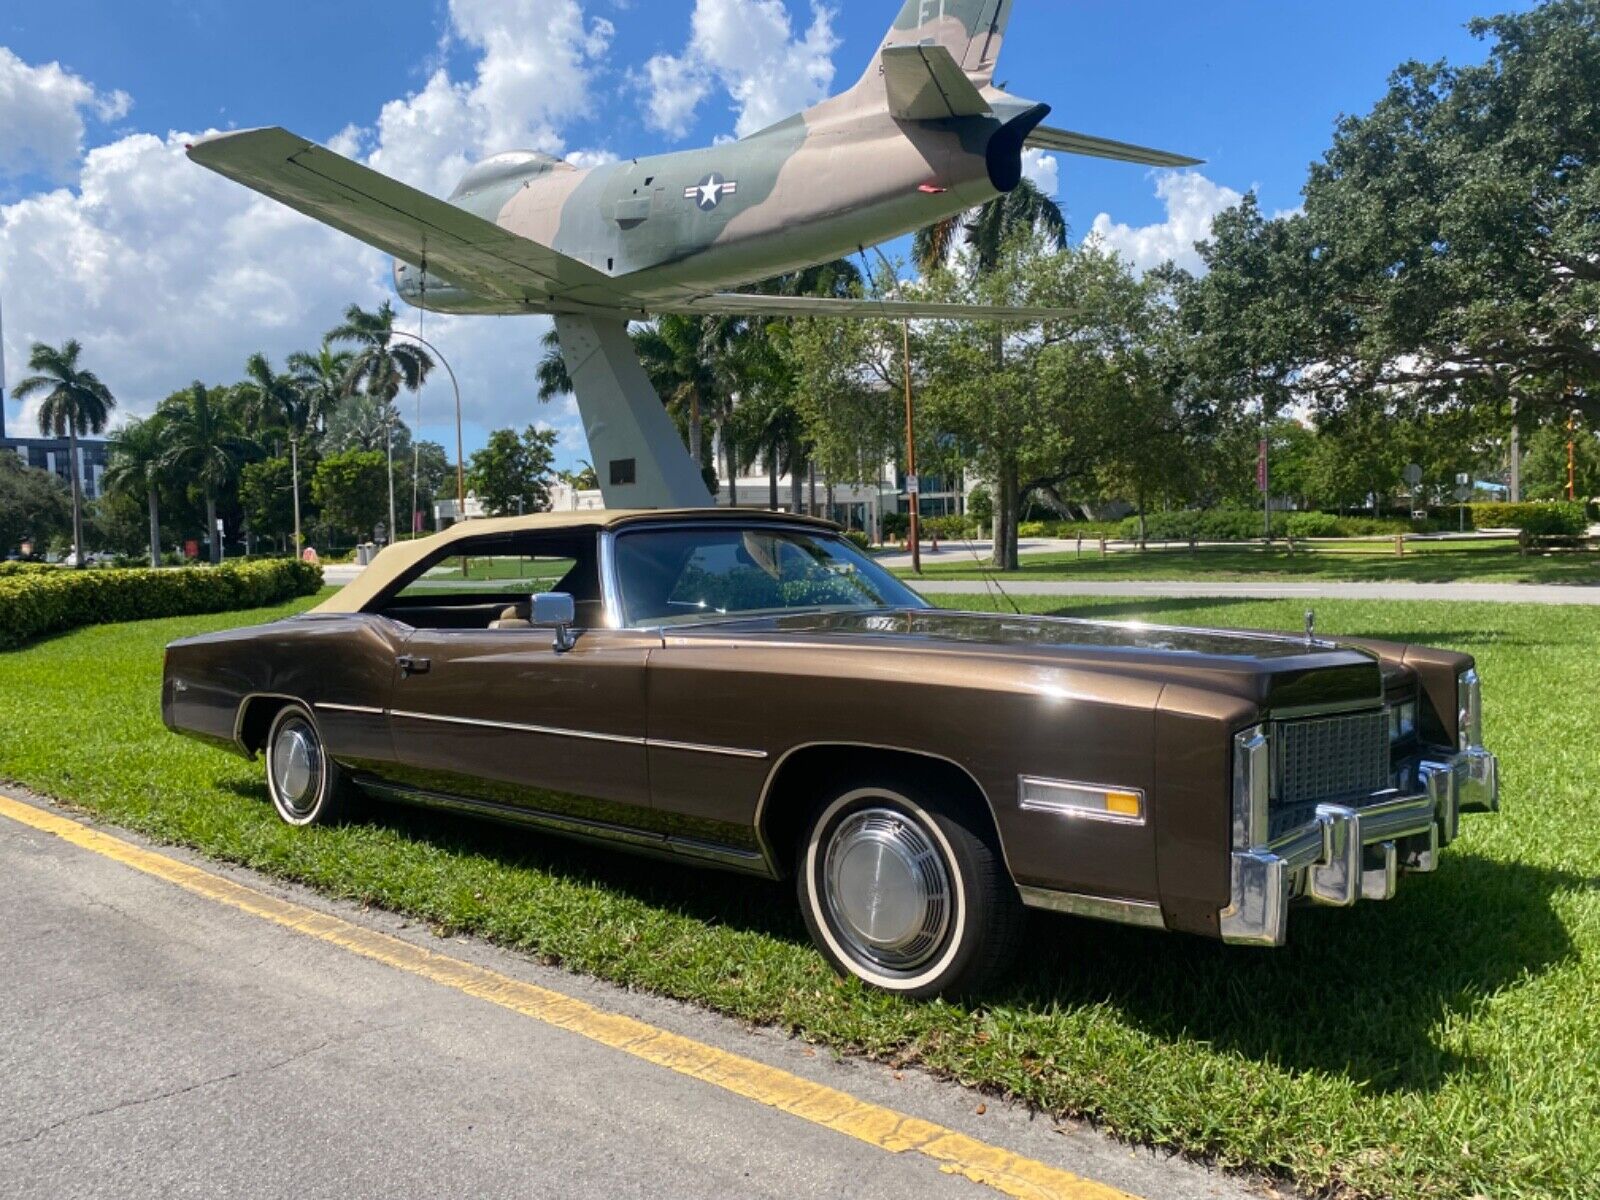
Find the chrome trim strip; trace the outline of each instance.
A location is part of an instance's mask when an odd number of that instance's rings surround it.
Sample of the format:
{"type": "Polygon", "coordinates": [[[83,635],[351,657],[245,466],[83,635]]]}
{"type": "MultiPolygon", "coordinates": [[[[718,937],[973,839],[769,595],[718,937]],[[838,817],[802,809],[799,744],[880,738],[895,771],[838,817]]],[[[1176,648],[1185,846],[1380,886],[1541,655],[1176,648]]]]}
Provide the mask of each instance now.
{"type": "Polygon", "coordinates": [[[379,707],[318,702],[313,705],[316,710],[331,712],[373,716],[386,716],[386,710],[379,707]]]}
{"type": "Polygon", "coordinates": [[[411,711],[391,710],[391,716],[395,718],[479,728],[485,728],[547,736],[570,738],[644,747],[647,743],[646,738],[627,735],[615,735],[535,725],[467,718],[431,715],[411,711]]]}
{"type": "Polygon", "coordinates": [[[630,828],[601,821],[417,789],[363,775],[354,780],[363,788],[389,800],[419,807],[459,812],[536,829],[560,836],[621,849],[651,857],[680,861],[687,859],[748,875],[774,879],[766,862],[759,853],[630,828]]]}
{"type": "Polygon", "coordinates": [[[1018,887],[1025,906],[1081,917],[1164,931],[1167,927],[1159,905],[1150,902],[1116,899],[1023,886],[1018,887]]]}
{"type": "Polygon", "coordinates": [[[629,735],[618,735],[528,724],[426,714],[403,710],[391,710],[389,715],[396,718],[477,728],[493,729],[544,736],[559,737],[616,744],[765,761],[769,756],[766,751],[661,740],[629,735]]]}
{"type": "Polygon", "coordinates": [[[735,748],[650,738],[645,741],[649,748],[756,760],[765,760],[770,756],[766,751],[735,748]]]}

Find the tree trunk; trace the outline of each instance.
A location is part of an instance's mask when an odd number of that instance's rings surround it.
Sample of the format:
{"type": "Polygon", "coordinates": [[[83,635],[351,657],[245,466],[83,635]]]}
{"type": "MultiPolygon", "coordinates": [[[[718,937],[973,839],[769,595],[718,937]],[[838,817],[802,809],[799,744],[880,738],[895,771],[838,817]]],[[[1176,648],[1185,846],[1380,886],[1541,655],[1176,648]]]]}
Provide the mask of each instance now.
{"type": "Polygon", "coordinates": [[[1511,429],[1509,493],[1508,499],[1512,503],[1520,503],[1522,499],[1522,464],[1520,418],[1520,398],[1514,394],[1511,399],[1512,424],[1511,429]]]}
{"type": "Polygon", "coordinates": [[[86,553],[83,543],[82,514],[82,494],[77,434],[75,425],[69,427],[69,470],[72,492],[72,512],[74,551],[76,558],[76,567],[83,568],[86,564],[86,553]]]}
{"type": "Polygon", "coordinates": [[[817,512],[817,479],[815,462],[808,464],[809,488],[809,501],[808,514],[815,516],[817,512]]]}
{"type": "Polygon", "coordinates": [[[208,559],[213,566],[220,565],[222,558],[222,550],[221,539],[217,529],[216,501],[214,493],[208,488],[205,497],[207,517],[208,559]]]}
{"type": "Polygon", "coordinates": [[[294,538],[295,556],[299,557],[303,548],[302,537],[298,466],[298,437],[293,437],[291,441],[293,491],[294,527],[294,538]]]}
{"type": "Polygon", "coordinates": [[[770,458],[768,463],[769,497],[769,509],[774,512],[780,511],[779,495],[778,466],[780,459],[779,443],[775,438],[769,449],[770,458]]]}
{"type": "Polygon", "coordinates": [[[697,391],[691,394],[689,426],[689,450],[697,470],[703,470],[703,423],[700,398],[697,391]]]}
{"type": "Polygon", "coordinates": [[[795,514],[801,513],[804,499],[802,474],[803,466],[798,448],[792,448],[790,456],[791,493],[791,511],[795,514]]]}
{"type": "Polygon", "coordinates": [[[1020,515],[1020,495],[1019,468],[1013,459],[1003,459],[999,466],[995,512],[995,540],[993,565],[1002,572],[1019,570],[1018,539],[1018,526],[1020,515]]]}
{"type": "Polygon", "coordinates": [[[147,494],[150,523],[150,544],[151,564],[153,568],[158,568],[161,564],[160,558],[161,554],[160,529],[157,488],[153,484],[148,487],[147,494]]]}
{"type": "Polygon", "coordinates": [[[723,427],[723,435],[722,439],[725,464],[729,483],[729,507],[737,507],[738,502],[737,487],[737,448],[726,421],[723,427]]]}

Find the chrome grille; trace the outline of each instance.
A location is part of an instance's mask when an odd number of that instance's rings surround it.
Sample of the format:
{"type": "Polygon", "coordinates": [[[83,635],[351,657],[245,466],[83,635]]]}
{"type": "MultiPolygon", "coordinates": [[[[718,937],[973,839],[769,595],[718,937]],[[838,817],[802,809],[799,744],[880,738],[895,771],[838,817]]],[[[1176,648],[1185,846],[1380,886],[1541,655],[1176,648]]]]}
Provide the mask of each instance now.
{"type": "Polygon", "coordinates": [[[1284,722],[1275,725],[1274,752],[1275,778],[1274,799],[1282,806],[1294,806],[1341,800],[1373,794],[1389,786],[1390,764],[1387,716],[1381,711],[1284,722]]]}

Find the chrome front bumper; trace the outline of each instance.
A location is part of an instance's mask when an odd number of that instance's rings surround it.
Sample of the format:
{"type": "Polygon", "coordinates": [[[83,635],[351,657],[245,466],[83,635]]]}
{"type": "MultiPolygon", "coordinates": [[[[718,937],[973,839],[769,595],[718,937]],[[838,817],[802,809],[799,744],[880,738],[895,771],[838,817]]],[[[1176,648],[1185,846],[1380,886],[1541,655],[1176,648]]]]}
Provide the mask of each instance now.
{"type": "Polygon", "coordinates": [[[1221,915],[1221,936],[1229,944],[1277,947],[1286,943],[1290,905],[1299,900],[1330,907],[1348,907],[1360,900],[1390,900],[1396,893],[1401,872],[1430,873],[1438,868],[1440,851],[1458,836],[1461,813],[1494,813],[1500,808],[1497,757],[1478,746],[1450,755],[1425,754],[1414,775],[1422,788],[1414,794],[1377,797],[1362,806],[1321,805],[1313,821],[1270,842],[1231,853],[1231,902],[1221,915]]]}

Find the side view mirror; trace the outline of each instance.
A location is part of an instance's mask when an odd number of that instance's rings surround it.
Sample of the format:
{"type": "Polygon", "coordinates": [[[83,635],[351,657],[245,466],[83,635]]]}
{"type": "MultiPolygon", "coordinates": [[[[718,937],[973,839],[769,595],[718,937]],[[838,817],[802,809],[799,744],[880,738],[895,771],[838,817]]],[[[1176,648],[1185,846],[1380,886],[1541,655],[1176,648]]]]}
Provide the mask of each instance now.
{"type": "Polygon", "coordinates": [[[559,653],[565,653],[574,648],[576,641],[571,630],[576,620],[576,606],[573,596],[565,593],[541,593],[532,595],[530,609],[530,622],[534,627],[553,628],[555,632],[554,648],[559,653]]]}

